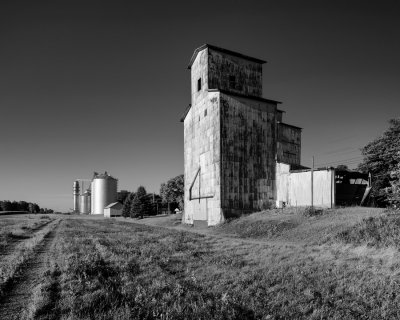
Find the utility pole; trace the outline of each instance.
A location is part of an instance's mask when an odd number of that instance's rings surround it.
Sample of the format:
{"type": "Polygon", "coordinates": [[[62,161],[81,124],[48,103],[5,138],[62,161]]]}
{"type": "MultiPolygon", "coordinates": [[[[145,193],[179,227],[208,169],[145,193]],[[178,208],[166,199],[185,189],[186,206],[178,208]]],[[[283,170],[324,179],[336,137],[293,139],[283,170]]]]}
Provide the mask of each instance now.
{"type": "Polygon", "coordinates": [[[313,208],[313,188],[314,190],[313,186],[313,182],[314,166],[314,156],[312,156],[312,161],[311,176],[311,208],[313,208]]]}

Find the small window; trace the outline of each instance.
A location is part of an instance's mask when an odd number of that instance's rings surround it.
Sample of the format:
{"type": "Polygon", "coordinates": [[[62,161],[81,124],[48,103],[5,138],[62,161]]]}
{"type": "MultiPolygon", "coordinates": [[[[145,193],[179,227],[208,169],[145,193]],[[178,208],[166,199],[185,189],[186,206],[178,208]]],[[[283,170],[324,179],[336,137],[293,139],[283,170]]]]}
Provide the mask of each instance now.
{"type": "Polygon", "coordinates": [[[207,116],[207,109],[205,109],[204,114],[204,116],[207,116]]]}
{"type": "Polygon", "coordinates": [[[235,76],[229,76],[229,87],[233,89],[235,88],[236,84],[235,76]]]}
{"type": "Polygon", "coordinates": [[[197,82],[197,91],[200,91],[201,89],[201,78],[199,78],[197,82]]]}

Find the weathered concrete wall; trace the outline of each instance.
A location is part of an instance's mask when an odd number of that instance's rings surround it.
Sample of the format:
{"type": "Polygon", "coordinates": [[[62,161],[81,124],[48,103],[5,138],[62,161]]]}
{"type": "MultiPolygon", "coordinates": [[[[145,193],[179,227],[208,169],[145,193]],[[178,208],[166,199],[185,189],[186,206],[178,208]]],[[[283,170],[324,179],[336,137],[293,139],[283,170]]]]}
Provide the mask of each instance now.
{"type": "Polygon", "coordinates": [[[198,101],[203,99],[207,95],[208,83],[208,50],[207,48],[199,52],[192,66],[191,71],[191,103],[193,107],[198,101]],[[198,92],[197,84],[199,79],[201,79],[202,88],[198,92]]]}
{"type": "Polygon", "coordinates": [[[286,163],[300,165],[301,149],[301,129],[282,123],[278,123],[278,132],[277,155],[277,161],[286,163]]]}
{"type": "MultiPolygon", "coordinates": [[[[281,204],[284,203],[288,206],[311,206],[311,171],[306,171],[292,172],[289,170],[290,166],[283,163],[277,163],[276,168],[276,204],[279,208],[281,204]]],[[[327,169],[325,170],[315,170],[313,174],[313,205],[319,207],[333,207],[335,204],[335,189],[334,170],[327,169]]]]}
{"type": "Polygon", "coordinates": [[[241,99],[221,93],[221,196],[222,206],[225,217],[235,216],[241,213],[259,210],[268,206],[268,202],[274,200],[275,170],[275,151],[276,146],[275,125],[276,105],[247,99],[241,99]]]}
{"type": "Polygon", "coordinates": [[[262,97],[262,64],[224,53],[219,52],[208,48],[208,66],[209,70],[208,81],[208,87],[211,89],[217,89],[229,91],[235,93],[258,97],[262,97]]]}
{"type": "Polygon", "coordinates": [[[192,107],[189,111],[184,121],[185,177],[185,213],[183,218],[183,222],[192,224],[194,220],[208,221],[208,225],[214,225],[223,221],[223,216],[221,211],[220,194],[220,125],[219,92],[208,92],[203,84],[201,91],[197,91],[197,82],[198,78],[207,79],[207,55],[204,49],[197,57],[192,66],[192,107]],[[189,200],[189,188],[194,180],[192,196],[195,197],[213,196],[208,198],[189,200]],[[194,179],[199,168],[200,168],[200,175],[195,180],[194,179]]]}

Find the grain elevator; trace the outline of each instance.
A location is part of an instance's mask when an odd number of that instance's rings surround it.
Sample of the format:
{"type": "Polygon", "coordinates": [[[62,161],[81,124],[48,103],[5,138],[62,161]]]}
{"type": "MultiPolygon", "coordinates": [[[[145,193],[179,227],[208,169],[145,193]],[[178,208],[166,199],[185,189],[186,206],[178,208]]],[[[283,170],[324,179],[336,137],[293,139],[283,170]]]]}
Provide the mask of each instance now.
{"type": "Polygon", "coordinates": [[[191,72],[191,103],[181,118],[184,125],[184,166],[185,188],[185,207],[183,221],[190,224],[203,223],[207,225],[216,225],[228,218],[237,216],[243,213],[252,212],[269,207],[276,199],[276,162],[283,162],[295,166],[300,164],[301,128],[283,122],[283,111],[278,108],[281,102],[262,97],[262,66],[266,61],[207,44],[195,49],[188,67],[191,72]]]}
{"type": "Polygon", "coordinates": [[[73,210],[75,213],[86,214],[104,214],[104,208],[110,204],[117,202],[117,194],[118,180],[107,173],[100,173],[94,172],[93,178],[91,180],[83,179],[77,179],[73,185],[73,196],[74,206],[73,210]],[[90,187],[86,191],[84,188],[85,181],[89,183],[90,187]],[[85,190],[81,195],[80,190],[85,190]]]}

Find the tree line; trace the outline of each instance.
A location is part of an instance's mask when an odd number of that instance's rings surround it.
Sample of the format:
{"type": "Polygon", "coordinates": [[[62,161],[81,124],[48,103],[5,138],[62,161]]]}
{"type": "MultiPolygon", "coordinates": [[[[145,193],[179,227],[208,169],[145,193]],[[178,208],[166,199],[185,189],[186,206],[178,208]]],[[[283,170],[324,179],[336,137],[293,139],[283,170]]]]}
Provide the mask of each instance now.
{"type": "Polygon", "coordinates": [[[400,118],[398,118],[389,120],[389,128],[379,137],[367,144],[362,150],[363,160],[358,169],[363,172],[370,172],[372,176],[372,198],[377,206],[385,207],[389,205],[400,209],[400,118]]]}
{"type": "Polygon", "coordinates": [[[23,211],[31,213],[52,213],[55,212],[51,209],[44,208],[40,208],[38,204],[24,201],[15,201],[3,200],[1,201],[0,202],[0,211],[23,211]]]}
{"type": "Polygon", "coordinates": [[[149,194],[143,186],[139,186],[136,192],[127,193],[119,200],[123,203],[122,216],[134,218],[142,218],[147,215],[155,215],[160,213],[160,209],[166,206],[168,207],[168,211],[170,212],[176,209],[183,210],[184,200],[184,184],[183,175],[182,175],[169,179],[166,183],[162,183],[160,189],[160,193],[159,195],[152,193],[149,194]]]}

